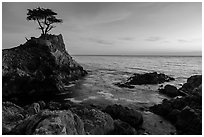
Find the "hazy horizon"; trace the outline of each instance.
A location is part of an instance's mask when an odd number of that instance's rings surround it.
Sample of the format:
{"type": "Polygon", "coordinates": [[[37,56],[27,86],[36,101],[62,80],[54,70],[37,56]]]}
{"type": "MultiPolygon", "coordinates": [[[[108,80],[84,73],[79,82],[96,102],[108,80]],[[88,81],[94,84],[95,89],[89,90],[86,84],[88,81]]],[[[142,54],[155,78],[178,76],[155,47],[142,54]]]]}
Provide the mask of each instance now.
{"type": "Polygon", "coordinates": [[[72,2],[50,2],[46,3],[44,2],[40,3],[36,2],[2,2],[2,49],[15,47],[26,42],[25,38],[35,37],[39,37],[41,32],[36,29],[38,24],[31,21],[29,23],[26,19],[27,9],[39,7],[49,8],[58,13],[57,17],[62,18],[64,23],[55,25],[58,26],[50,32],[53,34],[62,34],[63,36],[67,51],[72,55],[122,55],[126,56],[129,55],[138,56],[142,55],[165,56],[202,56],[202,2],[142,2],[124,3],[118,2],[114,3],[110,2],[109,3],[103,2],[80,2],[76,3],[72,2]]]}

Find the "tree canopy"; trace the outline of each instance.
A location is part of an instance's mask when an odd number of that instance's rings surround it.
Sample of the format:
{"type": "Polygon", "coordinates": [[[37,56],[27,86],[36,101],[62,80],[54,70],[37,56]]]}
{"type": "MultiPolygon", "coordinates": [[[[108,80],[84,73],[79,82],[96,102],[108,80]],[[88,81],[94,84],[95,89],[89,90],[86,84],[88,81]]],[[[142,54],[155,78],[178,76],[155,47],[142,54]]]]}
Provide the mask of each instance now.
{"type": "Polygon", "coordinates": [[[43,32],[41,33],[46,35],[51,29],[57,27],[52,24],[56,23],[61,23],[63,22],[62,19],[57,19],[55,16],[58,14],[50,9],[46,9],[39,7],[38,8],[32,9],[28,9],[27,18],[28,21],[33,20],[33,21],[37,21],[37,22],[39,26],[39,29],[43,32]]]}

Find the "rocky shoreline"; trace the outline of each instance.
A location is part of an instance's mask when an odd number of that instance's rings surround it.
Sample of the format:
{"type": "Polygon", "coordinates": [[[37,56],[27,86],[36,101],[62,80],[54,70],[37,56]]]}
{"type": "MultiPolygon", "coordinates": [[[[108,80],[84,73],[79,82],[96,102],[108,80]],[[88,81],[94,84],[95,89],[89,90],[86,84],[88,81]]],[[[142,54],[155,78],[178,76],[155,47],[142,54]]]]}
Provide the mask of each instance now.
{"type": "Polygon", "coordinates": [[[81,78],[87,74],[83,67],[76,62],[68,53],[65,48],[62,35],[47,35],[46,37],[42,36],[38,38],[31,37],[25,44],[9,49],[4,49],[2,52],[2,78],[3,82],[2,84],[3,92],[2,94],[3,100],[9,100],[18,104],[22,104],[31,103],[37,100],[43,99],[44,100],[49,99],[54,97],[56,93],[64,92],[65,88],[65,85],[67,85],[71,82],[81,78]]]}
{"type": "MultiPolygon", "coordinates": [[[[102,107],[94,105],[88,105],[67,101],[57,102],[53,101],[55,95],[63,92],[68,84],[76,80],[83,78],[87,73],[67,52],[63,40],[62,35],[48,35],[46,38],[42,36],[38,38],[32,38],[24,44],[14,48],[3,50],[2,63],[2,95],[3,99],[2,106],[2,133],[5,135],[87,135],[136,135],[159,134],[202,134],[202,75],[196,75],[188,78],[187,82],[179,89],[170,84],[158,89],[160,93],[171,97],[171,100],[164,99],[162,103],[157,105],[152,106],[146,110],[137,110],[117,104],[102,107]],[[168,130],[163,129],[156,133],[153,129],[164,128],[169,120],[176,128],[168,126],[168,130]],[[154,113],[158,115],[151,115],[154,113]]],[[[136,85],[158,84],[175,79],[162,73],[152,72],[154,73],[135,74],[124,83],[116,83],[116,85],[122,88],[133,88],[136,85]]]]}

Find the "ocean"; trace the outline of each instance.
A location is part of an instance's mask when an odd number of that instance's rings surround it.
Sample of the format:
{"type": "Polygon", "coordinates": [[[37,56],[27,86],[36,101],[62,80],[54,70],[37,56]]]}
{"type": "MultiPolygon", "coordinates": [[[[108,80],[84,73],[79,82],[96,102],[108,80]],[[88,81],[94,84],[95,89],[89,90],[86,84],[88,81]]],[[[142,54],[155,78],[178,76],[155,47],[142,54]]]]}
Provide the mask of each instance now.
{"type": "Polygon", "coordinates": [[[88,75],[82,79],[70,85],[67,85],[67,92],[60,94],[64,96],[64,100],[69,100],[78,103],[90,103],[98,105],[105,105],[117,103],[118,104],[140,106],[147,107],[156,104],[161,103],[162,100],[169,97],[158,93],[159,86],[169,84],[175,85],[177,88],[181,87],[183,83],[185,83],[190,76],[198,74],[202,74],[202,57],[190,57],[156,56],[72,56],[76,61],[84,67],[84,69],[88,71],[88,75]],[[134,73],[139,73],[154,72],[154,71],[166,74],[175,78],[177,80],[156,85],[136,85],[134,89],[122,88],[118,87],[113,83],[124,81],[134,73]]]}

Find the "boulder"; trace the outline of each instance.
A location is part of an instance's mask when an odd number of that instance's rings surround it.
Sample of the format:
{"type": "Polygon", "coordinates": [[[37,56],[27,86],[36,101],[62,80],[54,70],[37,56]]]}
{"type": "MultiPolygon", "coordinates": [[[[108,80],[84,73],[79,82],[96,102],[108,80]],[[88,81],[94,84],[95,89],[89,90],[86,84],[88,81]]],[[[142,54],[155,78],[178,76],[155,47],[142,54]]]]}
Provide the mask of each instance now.
{"type": "Polygon", "coordinates": [[[151,72],[153,73],[138,74],[136,73],[127,80],[126,84],[136,85],[149,84],[160,84],[166,82],[170,82],[168,81],[176,80],[174,78],[164,74],[155,72],[151,72]]]}
{"type": "Polygon", "coordinates": [[[176,126],[177,130],[177,134],[187,134],[185,135],[192,134],[201,134],[202,120],[202,97],[195,95],[189,95],[184,97],[171,99],[170,100],[164,99],[161,104],[155,105],[151,107],[150,106],[150,111],[152,111],[154,113],[162,116],[173,123],[176,126]]]}
{"type": "Polygon", "coordinates": [[[16,128],[13,128],[10,134],[19,135],[81,135],[85,134],[84,127],[84,125],[80,118],[75,114],[73,114],[70,110],[62,111],[54,111],[44,110],[39,113],[28,118],[23,121],[19,124],[14,127],[16,128]]]}
{"type": "Polygon", "coordinates": [[[42,36],[38,38],[33,38],[29,40],[25,44],[9,49],[3,49],[2,54],[2,95],[3,99],[8,100],[17,101],[14,103],[22,104],[26,102],[26,104],[31,103],[35,101],[49,99],[52,97],[56,97],[54,95],[64,90],[64,86],[70,82],[78,79],[86,75],[87,73],[83,68],[83,67],[76,62],[72,58],[65,49],[65,45],[63,41],[62,34],[58,35],[47,35],[46,39],[42,36]]]}
{"type": "Polygon", "coordinates": [[[41,100],[41,101],[36,102],[39,104],[41,110],[45,108],[46,107],[46,103],[45,102],[41,100]]]}
{"type": "Polygon", "coordinates": [[[165,85],[164,89],[159,89],[159,92],[168,95],[166,96],[174,97],[182,95],[184,95],[178,90],[177,89],[175,86],[167,84],[168,85],[165,85]]]}
{"type": "Polygon", "coordinates": [[[38,103],[34,103],[30,105],[27,111],[29,115],[33,115],[38,113],[40,110],[40,105],[38,103]]]}
{"type": "Polygon", "coordinates": [[[176,126],[179,130],[179,134],[183,134],[196,135],[196,134],[201,135],[202,133],[202,118],[198,116],[200,115],[194,111],[196,110],[191,109],[189,106],[187,106],[179,113],[177,123],[176,121],[176,126]]]}
{"type": "Polygon", "coordinates": [[[114,130],[114,122],[110,115],[107,114],[102,112],[102,111],[96,109],[80,108],[72,108],[72,111],[78,115],[82,120],[84,123],[84,127],[86,134],[91,135],[103,135],[108,134],[112,131],[114,130]]]}
{"type": "Polygon", "coordinates": [[[202,85],[202,75],[195,75],[191,76],[191,77],[187,79],[187,83],[186,83],[179,89],[189,94],[193,94],[192,93],[194,89],[200,87],[198,86],[202,85]]]}
{"type": "Polygon", "coordinates": [[[122,105],[113,104],[115,105],[110,105],[106,107],[103,111],[107,113],[114,119],[120,119],[122,121],[126,122],[132,126],[133,127],[137,129],[138,127],[142,125],[143,121],[143,118],[141,113],[135,110],[131,109],[127,107],[123,107],[122,105]]]}
{"type": "Polygon", "coordinates": [[[127,123],[120,120],[114,120],[114,130],[109,133],[111,135],[137,135],[137,131],[131,126],[127,123]]]}
{"type": "Polygon", "coordinates": [[[2,134],[9,134],[13,127],[15,127],[15,125],[19,123],[24,119],[25,119],[26,115],[26,113],[24,109],[10,102],[2,102],[2,134]]]}

